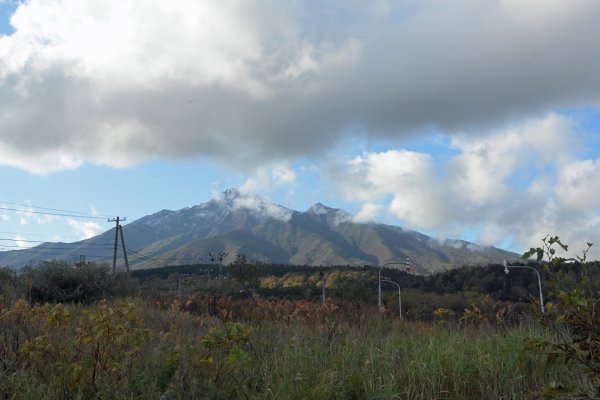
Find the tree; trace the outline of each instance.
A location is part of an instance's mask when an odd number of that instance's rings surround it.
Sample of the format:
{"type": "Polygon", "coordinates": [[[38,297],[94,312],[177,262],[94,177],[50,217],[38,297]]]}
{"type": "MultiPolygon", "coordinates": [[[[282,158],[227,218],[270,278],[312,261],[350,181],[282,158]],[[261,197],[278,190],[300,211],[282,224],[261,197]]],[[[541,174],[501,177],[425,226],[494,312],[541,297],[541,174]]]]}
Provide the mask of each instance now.
{"type": "Polygon", "coordinates": [[[237,255],[235,260],[229,266],[229,275],[243,286],[247,290],[254,292],[257,288],[259,283],[259,279],[262,273],[262,263],[258,262],[253,263],[249,263],[245,255],[237,255]]]}
{"type": "Polygon", "coordinates": [[[523,260],[535,255],[539,262],[546,257],[548,261],[543,264],[550,301],[546,303],[546,312],[537,314],[540,321],[552,334],[550,339],[530,338],[525,341],[525,352],[544,354],[550,362],[562,362],[571,364],[574,374],[585,374],[589,376],[595,391],[590,394],[585,388],[571,387],[568,382],[544,388],[539,394],[545,397],[600,398],[600,299],[597,285],[593,278],[595,272],[590,269],[598,267],[598,263],[587,263],[587,254],[593,243],[587,243],[587,249],[577,259],[556,257],[556,244],[567,252],[568,246],[562,243],[558,236],[552,237],[545,236],[542,247],[532,248],[523,255],[523,260]],[[565,262],[578,261],[578,285],[563,285],[567,268],[561,268],[565,262]]]}

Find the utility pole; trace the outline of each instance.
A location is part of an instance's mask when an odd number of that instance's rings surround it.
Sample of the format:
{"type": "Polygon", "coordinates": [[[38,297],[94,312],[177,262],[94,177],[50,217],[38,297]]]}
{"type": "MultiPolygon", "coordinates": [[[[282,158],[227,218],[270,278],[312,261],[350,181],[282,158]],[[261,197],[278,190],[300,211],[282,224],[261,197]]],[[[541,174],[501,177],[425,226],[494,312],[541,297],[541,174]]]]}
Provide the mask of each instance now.
{"type": "Polygon", "coordinates": [[[127,273],[128,272],[129,274],[130,271],[129,266],[127,253],[124,238],[123,233],[123,229],[121,225],[119,225],[119,231],[121,239],[122,248],[125,264],[127,273]]]}
{"type": "Polygon", "coordinates": [[[116,222],[115,232],[114,249],[113,258],[112,273],[116,275],[116,267],[117,249],[118,245],[119,233],[121,235],[121,239],[127,272],[129,272],[129,266],[125,247],[124,240],[121,228],[120,222],[127,220],[125,217],[121,219],[118,215],[117,217],[112,219],[108,219],[108,222],[116,222]]]}

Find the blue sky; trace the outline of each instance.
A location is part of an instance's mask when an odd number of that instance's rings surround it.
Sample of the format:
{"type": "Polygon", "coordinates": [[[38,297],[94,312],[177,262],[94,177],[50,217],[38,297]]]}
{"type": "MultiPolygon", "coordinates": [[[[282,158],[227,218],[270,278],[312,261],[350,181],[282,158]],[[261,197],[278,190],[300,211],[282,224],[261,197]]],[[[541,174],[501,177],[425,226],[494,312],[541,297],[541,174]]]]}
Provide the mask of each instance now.
{"type": "Polygon", "coordinates": [[[597,242],[600,219],[600,45],[589,38],[600,37],[600,5],[594,0],[496,1],[483,5],[474,0],[428,1],[318,2],[236,1],[174,1],[60,0],[0,1],[0,195],[2,208],[19,208],[22,212],[0,209],[1,245],[31,245],[23,240],[76,240],[111,228],[100,215],[123,215],[130,221],[163,209],[177,209],[205,202],[229,187],[239,187],[291,208],[305,210],[317,201],[352,212],[358,222],[376,221],[404,226],[441,238],[459,238],[522,252],[547,234],[560,235],[577,250],[587,241],[597,242]],[[88,218],[50,217],[26,212],[40,207],[82,212],[88,218]]]}

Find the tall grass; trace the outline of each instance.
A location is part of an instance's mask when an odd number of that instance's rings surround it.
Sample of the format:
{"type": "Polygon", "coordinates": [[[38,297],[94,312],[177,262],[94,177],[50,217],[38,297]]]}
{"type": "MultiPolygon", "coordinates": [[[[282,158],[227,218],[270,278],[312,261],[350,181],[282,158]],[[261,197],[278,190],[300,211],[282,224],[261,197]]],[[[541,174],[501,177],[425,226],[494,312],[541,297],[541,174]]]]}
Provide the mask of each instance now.
{"type": "Polygon", "coordinates": [[[531,327],[515,327],[504,331],[488,328],[461,328],[419,323],[400,324],[374,319],[369,326],[357,327],[341,326],[332,339],[330,328],[302,325],[284,326],[262,325],[256,332],[260,347],[265,353],[258,358],[263,361],[258,368],[263,371],[270,392],[263,398],[316,399],[507,399],[527,398],[529,392],[543,384],[564,377],[568,370],[547,366],[542,359],[519,360],[521,344],[524,337],[543,335],[539,329],[531,327]]]}
{"type": "MultiPolygon", "coordinates": [[[[135,299],[97,303],[87,306],[34,306],[22,301],[0,310],[0,395],[7,399],[66,398],[141,399],[418,399],[529,399],[533,390],[557,380],[573,379],[565,366],[549,366],[540,358],[520,353],[525,337],[545,337],[543,329],[531,324],[509,327],[465,326],[454,323],[402,322],[367,314],[352,315],[334,307],[302,302],[253,302],[242,319],[244,311],[237,303],[235,312],[209,314],[196,304],[193,314],[184,310],[190,301],[156,305],[135,299]],[[283,318],[281,313],[290,313],[294,318],[283,318]],[[261,307],[279,310],[267,313],[261,307]]],[[[586,386],[585,378],[579,377],[579,385],[586,386]]]]}

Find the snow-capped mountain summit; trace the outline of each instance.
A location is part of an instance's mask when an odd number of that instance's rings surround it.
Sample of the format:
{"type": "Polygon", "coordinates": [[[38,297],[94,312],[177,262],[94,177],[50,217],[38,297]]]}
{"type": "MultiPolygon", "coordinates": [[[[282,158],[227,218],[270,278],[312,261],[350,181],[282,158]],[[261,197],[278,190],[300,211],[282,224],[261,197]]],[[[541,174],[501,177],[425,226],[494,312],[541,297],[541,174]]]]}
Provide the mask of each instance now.
{"type": "Polygon", "coordinates": [[[126,227],[135,227],[139,225],[151,226],[159,232],[167,235],[181,234],[192,230],[202,236],[219,234],[236,229],[250,229],[257,225],[265,218],[273,218],[285,221],[290,219],[293,211],[279,205],[270,202],[263,197],[234,188],[220,193],[208,202],[174,211],[163,210],[135,221],[126,227]]]}
{"type": "Polygon", "coordinates": [[[317,219],[325,223],[337,225],[344,222],[348,222],[352,221],[352,215],[344,210],[330,207],[326,206],[319,202],[310,207],[306,213],[317,219]]]}
{"type": "MultiPolygon", "coordinates": [[[[464,264],[481,263],[516,258],[515,254],[490,247],[480,246],[461,241],[448,241],[441,243],[423,234],[393,226],[373,223],[365,224],[354,222],[352,214],[317,203],[304,212],[295,211],[274,203],[260,196],[238,189],[228,189],[207,202],[175,211],[165,210],[143,217],[123,226],[130,263],[135,268],[155,267],[166,264],[199,263],[206,259],[209,252],[226,251],[229,255],[228,263],[239,253],[266,262],[318,265],[377,265],[410,257],[413,271],[428,272],[464,264]]],[[[88,260],[110,261],[115,233],[114,228],[93,238],[74,243],[56,245],[57,251],[51,258],[73,259],[85,254],[88,260]]],[[[33,261],[45,260],[49,257],[47,249],[55,244],[46,243],[43,250],[32,249],[0,253],[0,265],[9,265],[17,268],[33,261]]]]}

